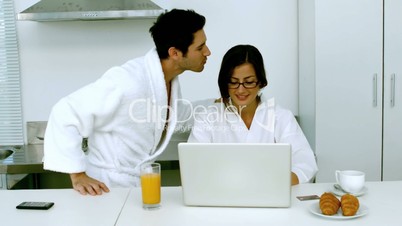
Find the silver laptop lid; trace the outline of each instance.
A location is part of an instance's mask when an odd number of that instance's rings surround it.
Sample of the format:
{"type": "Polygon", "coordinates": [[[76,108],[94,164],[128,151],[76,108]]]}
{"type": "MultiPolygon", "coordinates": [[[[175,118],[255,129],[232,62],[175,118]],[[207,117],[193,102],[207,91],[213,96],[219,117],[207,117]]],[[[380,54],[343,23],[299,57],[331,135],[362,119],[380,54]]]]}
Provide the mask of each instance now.
{"type": "Polygon", "coordinates": [[[290,207],[291,179],[291,148],[289,144],[247,143],[181,143],[178,145],[181,179],[182,183],[184,204],[192,206],[210,206],[255,207],[290,207]]]}

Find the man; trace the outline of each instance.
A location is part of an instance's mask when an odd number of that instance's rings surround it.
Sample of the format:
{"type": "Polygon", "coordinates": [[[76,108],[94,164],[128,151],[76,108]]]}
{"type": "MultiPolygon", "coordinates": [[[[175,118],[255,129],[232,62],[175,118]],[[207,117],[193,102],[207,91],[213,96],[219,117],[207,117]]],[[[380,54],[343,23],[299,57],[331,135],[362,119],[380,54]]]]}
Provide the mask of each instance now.
{"type": "Polygon", "coordinates": [[[156,47],[149,51],[145,56],[131,60],[119,67],[114,67],[108,70],[101,78],[60,100],[53,108],[49,118],[45,136],[44,151],[44,168],[53,171],[69,173],[72,182],[73,188],[82,194],[100,195],[104,192],[109,192],[109,187],[131,187],[139,185],[139,166],[144,162],[153,161],[166,147],[178,122],[187,116],[185,109],[180,109],[181,105],[177,103],[181,96],[178,75],[187,70],[198,72],[202,71],[209,55],[211,54],[206,44],[206,36],[204,32],[205,18],[191,10],[184,10],[174,9],[161,15],[150,29],[156,47]],[[81,148],[83,138],[88,138],[89,150],[85,154],[81,148]]]}

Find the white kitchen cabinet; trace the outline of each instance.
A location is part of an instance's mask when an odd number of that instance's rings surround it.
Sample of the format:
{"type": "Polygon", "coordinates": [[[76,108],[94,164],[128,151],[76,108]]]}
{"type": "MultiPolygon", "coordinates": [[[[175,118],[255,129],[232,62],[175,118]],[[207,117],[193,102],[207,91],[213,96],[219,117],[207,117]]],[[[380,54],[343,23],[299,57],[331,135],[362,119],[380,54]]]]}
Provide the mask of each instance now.
{"type": "Polygon", "coordinates": [[[402,180],[402,24],[402,0],[385,0],[384,9],[384,106],[383,159],[383,180],[402,180]]]}
{"type": "MultiPolygon", "coordinates": [[[[367,180],[382,180],[383,104],[383,0],[299,0],[299,115],[300,123],[316,154],[319,171],[316,178],[316,182],[335,182],[334,170],[352,169],[365,171],[367,180]]],[[[401,20],[392,22],[394,26],[399,26],[401,20]]]]}

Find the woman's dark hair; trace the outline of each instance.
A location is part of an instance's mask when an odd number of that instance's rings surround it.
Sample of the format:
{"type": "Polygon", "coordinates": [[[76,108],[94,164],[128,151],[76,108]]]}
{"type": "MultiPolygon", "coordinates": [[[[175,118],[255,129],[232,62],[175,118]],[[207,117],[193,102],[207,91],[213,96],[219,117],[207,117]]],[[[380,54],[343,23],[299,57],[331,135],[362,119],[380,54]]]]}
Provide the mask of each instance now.
{"type": "Polygon", "coordinates": [[[157,51],[160,59],[166,59],[168,56],[168,50],[170,47],[174,47],[178,49],[182,52],[184,56],[187,54],[188,48],[193,42],[194,37],[194,33],[200,30],[204,27],[206,20],[204,16],[198,14],[192,10],[188,10],[174,9],[160,15],[157,20],[149,30],[156,46],[157,51]]]}
{"type": "Polygon", "coordinates": [[[250,63],[254,68],[259,83],[259,87],[262,88],[268,84],[264,67],[263,57],[257,48],[251,45],[237,45],[228,50],[224,56],[222,61],[218,79],[218,83],[221,95],[221,97],[225,100],[229,99],[228,85],[231,79],[235,67],[239,66],[245,63],[250,63]]]}

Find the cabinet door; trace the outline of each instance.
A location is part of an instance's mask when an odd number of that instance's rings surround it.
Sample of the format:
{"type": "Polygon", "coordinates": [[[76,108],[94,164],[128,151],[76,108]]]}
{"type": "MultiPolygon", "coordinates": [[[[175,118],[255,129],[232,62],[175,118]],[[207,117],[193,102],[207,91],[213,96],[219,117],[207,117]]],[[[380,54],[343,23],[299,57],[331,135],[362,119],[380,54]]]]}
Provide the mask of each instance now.
{"type": "Polygon", "coordinates": [[[365,171],[367,180],[381,180],[382,119],[382,23],[383,9],[382,0],[344,0],[326,1],[316,0],[315,5],[315,39],[316,111],[316,152],[319,169],[317,176],[317,182],[329,182],[334,181],[334,171],[348,169],[365,171]]]}
{"type": "Polygon", "coordinates": [[[402,180],[402,24],[402,0],[385,0],[384,10],[385,14],[384,19],[384,120],[383,153],[383,180],[402,180]]]}

